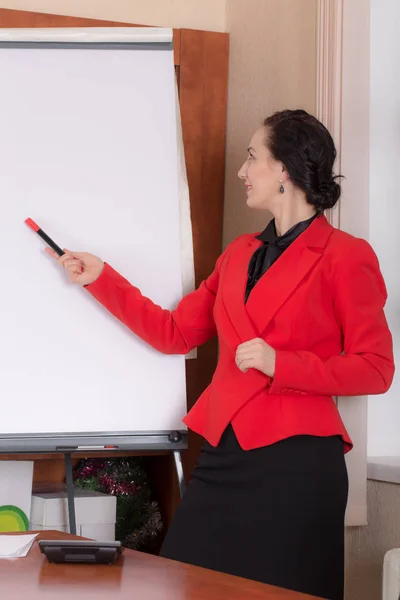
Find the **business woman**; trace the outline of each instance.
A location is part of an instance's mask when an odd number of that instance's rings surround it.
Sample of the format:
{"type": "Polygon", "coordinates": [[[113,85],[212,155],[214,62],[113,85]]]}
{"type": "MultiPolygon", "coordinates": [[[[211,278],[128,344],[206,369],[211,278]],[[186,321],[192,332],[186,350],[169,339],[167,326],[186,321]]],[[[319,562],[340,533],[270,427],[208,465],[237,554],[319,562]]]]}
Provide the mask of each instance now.
{"type": "Polygon", "coordinates": [[[248,207],[271,212],[274,218],[261,233],[243,235],[230,244],[219,258],[213,273],[172,311],[162,310],[97,256],[67,251],[59,260],[73,282],[87,286],[88,292],[140,337],[162,353],[185,353],[218,334],[220,348],[219,361],[212,381],[183,421],[206,439],[201,454],[162,548],[162,556],[334,600],[343,600],[344,558],[344,518],[348,487],[344,454],[353,446],[332,397],[385,393],[390,387],[394,371],[391,336],[384,315],[386,291],[375,254],[367,242],[333,228],[322,214],[338,202],[341,187],[332,173],[336,153],[333,141],[325,126],[302,110],[286,110],[268,117],[250,140],[247,157],[238,174],[246,189],[248,207]]]}

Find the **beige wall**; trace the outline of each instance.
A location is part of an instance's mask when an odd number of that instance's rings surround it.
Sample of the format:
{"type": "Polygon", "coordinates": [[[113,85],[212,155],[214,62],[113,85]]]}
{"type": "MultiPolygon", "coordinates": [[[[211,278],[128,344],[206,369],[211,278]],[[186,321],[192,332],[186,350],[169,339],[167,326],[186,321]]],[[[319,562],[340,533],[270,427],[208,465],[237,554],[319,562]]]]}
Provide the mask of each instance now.
{"type": "Polygon", "coordinates": [[[138,24],[181,28],[182,27],[215,31],[225,31],[225,10],[226,0],[2,0],[0,4],[0,8],[6,8],[49,13],[128,22],[138,24]]]}
{"type": "Polygon", "coordinates": [[[383,558],[386,551],[392,548],[400,547],[400,485],[372,481],[368,481],[368,527],[350,528],[346,532],[346,600],[381,600],[383,558]]]}
{"type": "Polygon", "coordinates": [[[262,119],[274,111],[286,108],[303,108],[311,112],[315,112],[316,82],[316,46],[317,0],[227,0],[226,28],[231,35],[228,115],[226,185],[224,231],[224,248],[232,239],[245,232],[255,231],[264,227],[269,218],[266,214],[250,211],[246,206],[243,186],[238,180],[236,174],[245,157],[245,152],[251,135],[262,119]]]}

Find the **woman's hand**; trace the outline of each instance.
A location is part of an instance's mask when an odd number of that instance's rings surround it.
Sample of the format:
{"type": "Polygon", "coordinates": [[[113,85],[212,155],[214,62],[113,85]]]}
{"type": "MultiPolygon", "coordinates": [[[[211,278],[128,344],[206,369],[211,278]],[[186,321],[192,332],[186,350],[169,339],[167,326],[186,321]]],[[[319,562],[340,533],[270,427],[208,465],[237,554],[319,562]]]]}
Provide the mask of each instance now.
{"type": "Polygon", "coordinates": [[[244,374],[248,369],[253,368],[258,370],[270,377],[274,377],[275,369],[276,353],[274,349],[263,340],[259,338],[255,338],[238,346],[235,360],[238,367],[244,374]]]}
{"type": "Polygon", "coordinates": [[[72,283],[79,284],[83,286],[91,284],[99,277],[103,270],[104,266],[104,262],[98,257],[88,253],[74,252],[64,249],[65,254],[60,257],[51,248],[46,248],[46,252],[51,256],[56,259],[59,264],[66,270],[68,276],[72,283]]]}

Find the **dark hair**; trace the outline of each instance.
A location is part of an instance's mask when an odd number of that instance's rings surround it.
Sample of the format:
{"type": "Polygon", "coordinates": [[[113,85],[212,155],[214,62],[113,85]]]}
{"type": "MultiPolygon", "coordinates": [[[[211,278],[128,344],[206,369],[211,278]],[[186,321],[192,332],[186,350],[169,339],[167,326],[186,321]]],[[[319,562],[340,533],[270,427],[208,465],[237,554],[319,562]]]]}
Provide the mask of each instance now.
{"type": "Polygon", "coordinates": [[[268,128],[266,143],[274,159],[283,162],[291,180],[296,186],[304,191],[308,202],[314,206],[318,212],[334,207],[340,197],[341,186],[335,181],[342,176],[334,176],[332,171],[336,155],[336,149],[331,135],[324,125],[313,116],[303,110],[286,110],[275,113],[264,120],[264,126],[268,128]]]}

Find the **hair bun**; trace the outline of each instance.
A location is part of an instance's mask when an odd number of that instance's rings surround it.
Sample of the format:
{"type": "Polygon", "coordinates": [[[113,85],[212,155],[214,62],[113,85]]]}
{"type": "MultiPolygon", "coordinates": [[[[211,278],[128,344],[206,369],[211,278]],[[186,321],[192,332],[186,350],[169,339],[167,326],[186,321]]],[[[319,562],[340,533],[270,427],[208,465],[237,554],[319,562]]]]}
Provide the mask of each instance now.
{"type": "Polygon", "coordinates": [[[341,189],[340,185],[335,181],[335,178],[330,179],[332,180],[320,184],[315,192],[309,192],[310,200],[316,207],[319,212],[329,209],[334,207],[340,197],[341,189]]]}
{"type": "Polygon", "coordinates": [[[303,110],[285,110],[275,113],[264,120],[265,132],[265,143],[275,161],[280,161],[284,166],[292,183],[296,187],[304,192],[308,203],[312,204],[319,213],[327,209],[333,208],[339,199],[341,189],[339,184],[341,175],[333,175],[335,160],[337,155],[334,142],[327,128],[313,116],[303,110]]]}

